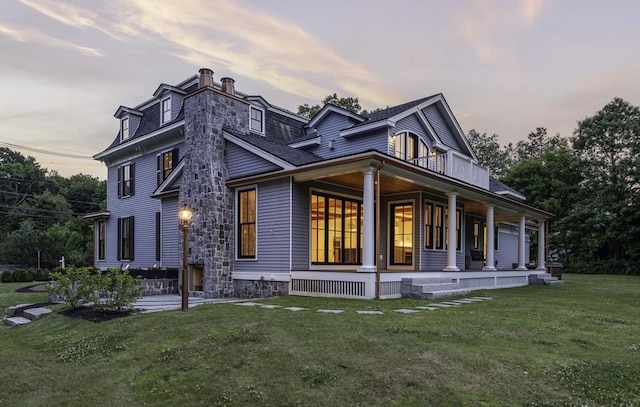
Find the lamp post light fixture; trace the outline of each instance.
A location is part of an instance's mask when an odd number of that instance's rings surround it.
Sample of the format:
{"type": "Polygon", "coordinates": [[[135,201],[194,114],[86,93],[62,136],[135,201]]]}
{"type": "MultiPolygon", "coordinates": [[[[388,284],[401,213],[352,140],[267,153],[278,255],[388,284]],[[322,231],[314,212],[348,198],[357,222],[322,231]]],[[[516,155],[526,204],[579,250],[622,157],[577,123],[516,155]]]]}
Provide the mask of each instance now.
{"type": "Polygon", "coordinates": [[[188,286],[188,273],[187,275],[188,267],[188,237],[189,221],[193,214],[191,210],[184,204],[178,214],[179,218],[182,222],[183,234],[183,259],[182,282],[182,312],[188,312],[188,299],[189,295],[188,286]]]}

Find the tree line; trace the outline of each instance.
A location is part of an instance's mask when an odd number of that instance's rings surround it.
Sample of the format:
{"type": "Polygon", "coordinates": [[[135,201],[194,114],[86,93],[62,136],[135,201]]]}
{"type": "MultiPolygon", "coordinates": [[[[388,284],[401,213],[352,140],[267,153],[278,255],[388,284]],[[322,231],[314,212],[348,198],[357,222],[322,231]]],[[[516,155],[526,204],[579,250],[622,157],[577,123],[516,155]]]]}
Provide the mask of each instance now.
{"type": "Polygon", "coordinates": [[[67,265],[82,266],[92,265],[93,242],[91,222],[83,218],[85,214],[106,210],[106,182],[92,176],[81,174],[65,177],[60,176],[57,172],[45,169],[31,156],[26,157],[19,152],[1,146],[0,151],[0,237],[0,264],[15,264],[31,267],[52,268],[57,267],[63,255],[67,265]]]}
{"type": "MultiPolygon", "coordinates": [[[[491,175],[525,195],[530,205],[555,214],[550,224],[549,241],[550,254],[562,262],[568,270],[575,272],[640,274],[640,108],[620,98],[615,98],[593,115],[580,121],[569,138],[547,134],[547,128],[539,127],[529,134],[527,139],[501,146],[497,134],[480,133],[474,129],[469,131],[467,137],[481,164],[490,168],[491,175]]],[[[358,98],[340,98],[335,93],[323,99],[322,104],[330,103],[366,116],[369,112],[361,109],[358,98]]],[[[320,105],[310,106],[306,104],[298,107],[298,114],[311,117],[321,109],[320,105]]]]}

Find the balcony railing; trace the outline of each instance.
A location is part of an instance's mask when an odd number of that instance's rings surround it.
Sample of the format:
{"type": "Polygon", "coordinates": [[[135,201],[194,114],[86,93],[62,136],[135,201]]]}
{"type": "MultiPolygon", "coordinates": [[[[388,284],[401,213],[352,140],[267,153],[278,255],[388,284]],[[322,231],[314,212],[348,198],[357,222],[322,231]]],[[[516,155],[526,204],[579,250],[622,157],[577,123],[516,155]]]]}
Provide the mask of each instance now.
{"type": "Polygon", "coordinates": [[[468,183],[485,189],[489,189],[489,169],[479,165],[469,157],[452,150],[447,151],[449,152],[417,158],[410,161],[418,166],[468,183]]]}

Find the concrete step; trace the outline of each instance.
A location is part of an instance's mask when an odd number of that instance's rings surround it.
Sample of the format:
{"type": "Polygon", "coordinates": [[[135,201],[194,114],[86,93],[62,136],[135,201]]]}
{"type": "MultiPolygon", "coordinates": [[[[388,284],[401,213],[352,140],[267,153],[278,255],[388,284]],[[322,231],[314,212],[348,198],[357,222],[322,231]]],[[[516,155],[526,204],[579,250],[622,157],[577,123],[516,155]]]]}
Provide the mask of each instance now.
{"type": "Polygon", "coordinates": [[[451,290],[447,290],[428,292],[424,293],[422,298],[429,299],[435,299],[451,297],[458,296],[463,296],[471,294],[471,290],[467,289],[453,289],[451,290]]]}
{"type": "Polygon", "coordinates": [[[26,318],[33,321],[41,317],[42,316],[47,315],[52,313],[52,310],[47,308],[37,307],[39,308],[33,308],[27,309],[22,312],[22,315],[26,318]]]}
{"type": "Polygon", "coordinates": [[[7,317],[12,317],[16,315],[21,313],[24,309],[28,308],[34,305],[35,304],[29,303],[23,303],[25,304],[20,304],[9,307],[4,311],[4,316],[7,317]]]}
{"type": "Polygon", "coordinates": [[[440,283],[438,284],[414,284],[412,287],[419,290],[418,292],[441,291],[448,290],[452,290],[459,289],[460,285],[457,283],[440,283]]]}
{"type": "Polygon", "coordinates": [[[544,281],[544,285],[563,285],[564,281],[562,280],[554,279],[556,280],[546,280],[544,281]]]}
{"type": "Polygon", "coordinates": [[[23,317],[17,316],[14,316],[10,317],[5,317],[3,320],[4,324],[10,326],[14,326],[23,325],[31,322],[32,321],[28,319],[23,317]]]}
{"type": "Polygon", "coordinates": [[[410,284],[414,285],[419,284],[432,284],[451,283],[452,279],[448,277],[424,277],[420,278],[402,278],[402,284],[410,284]]]}

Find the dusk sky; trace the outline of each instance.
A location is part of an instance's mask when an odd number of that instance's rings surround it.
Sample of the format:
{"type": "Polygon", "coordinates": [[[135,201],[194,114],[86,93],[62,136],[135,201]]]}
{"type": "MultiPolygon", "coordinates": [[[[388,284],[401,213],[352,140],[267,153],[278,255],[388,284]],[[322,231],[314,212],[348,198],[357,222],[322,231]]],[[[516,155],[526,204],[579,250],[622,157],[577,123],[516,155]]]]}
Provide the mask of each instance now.
{"type": "Polygon", "coordinates": [[[106,148],[117,135],[119,123],[113,116],[120,105],[133,107],[150,98],[160,83],[176,84],[204,67],[212,68],[216,81],[225,76],[235,78],[238,91],[261,95],[270,103],[295,111],[302,103],[317,104],[328,94],[358,97],[363,108],[386,107],[442,92],[466,134],[470,129],[497,135],[502,145],[524,139],[537,127],[547,127],[550,134],[571,135],[579,120],[592,115],[616,96],[640,106],[640,0],[586,1],[441,1],[437,0],[395,1],[314,1],[122,0],[88,1],[0,0],[0,144],[34,156],[42,166],[66,176],[82,173],[106,179],[106,166],[88,158],[106,148]]]}

